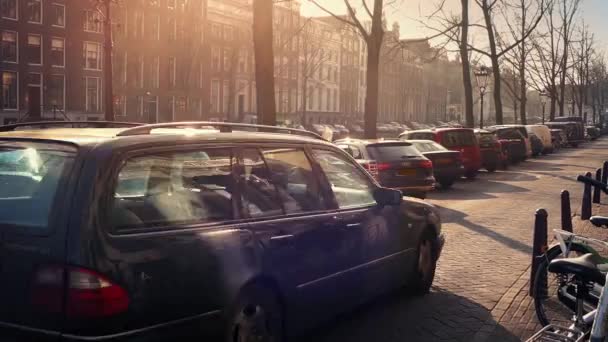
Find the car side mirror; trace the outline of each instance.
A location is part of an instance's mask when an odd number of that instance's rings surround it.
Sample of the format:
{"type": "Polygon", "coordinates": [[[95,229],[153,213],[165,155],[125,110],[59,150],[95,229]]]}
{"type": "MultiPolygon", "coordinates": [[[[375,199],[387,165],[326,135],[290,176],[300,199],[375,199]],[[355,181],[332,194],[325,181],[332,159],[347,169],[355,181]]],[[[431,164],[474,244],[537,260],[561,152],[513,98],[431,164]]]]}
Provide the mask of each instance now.
{"type": "Polygon", "coordinates": [[[374,198],[377,203],[381,206],[400,205],[403,199],[403,195],[402,195],[401,191],[387,188],[381,188],[377,188],[374,192],[374,198]]]}

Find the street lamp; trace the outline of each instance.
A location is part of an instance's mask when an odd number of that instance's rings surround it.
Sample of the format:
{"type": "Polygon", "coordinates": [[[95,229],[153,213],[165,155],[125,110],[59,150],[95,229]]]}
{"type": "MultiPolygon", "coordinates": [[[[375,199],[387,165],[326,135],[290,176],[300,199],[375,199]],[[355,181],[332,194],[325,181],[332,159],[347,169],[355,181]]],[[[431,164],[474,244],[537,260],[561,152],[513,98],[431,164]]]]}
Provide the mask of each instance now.
{"type": "Polygon", "coordinates": [[[484,128],[483,127],[484,109],[484,97],[486,93],[489,79],[490,73],[487,67],[483,66],[480,69],[474,72],[475,77],[479,88],[481,105],[480,116],[480,129],[484,128]]]}
{"type": "Polygon", "coordinates": [[[545,124],[545,109],[547,101],[548,94],[544,92],[540,92],[539,94],[540,102],[542,106],[542,124],[545,124]]]}

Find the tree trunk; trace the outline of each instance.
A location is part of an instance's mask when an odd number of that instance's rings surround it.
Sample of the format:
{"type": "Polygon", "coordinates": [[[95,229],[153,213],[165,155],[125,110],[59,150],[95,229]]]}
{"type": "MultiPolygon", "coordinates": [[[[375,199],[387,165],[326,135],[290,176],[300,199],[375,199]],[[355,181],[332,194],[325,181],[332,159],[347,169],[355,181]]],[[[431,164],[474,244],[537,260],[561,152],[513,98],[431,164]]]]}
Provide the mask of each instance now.
{"type": "Polygon", "coordinates": [[[464,99],[465,123],[466,127],[472,128],[475,126],[473,108],[473,95],[468,48],[469,15],[469,0],[461,0],[462,12],[462,16],[460,46],[460,54],[463,77],[464,99]]]}
{"type": "Polygon", "coordinates": [[[494,100],[496,124],[499,125],[503,125],[503,113],[501,91],[501,81],[500,68],[493,23],[492,20],[489,6],[487,0],[482,0],[482,10],[490,47],[490,57],[492,65],[492,69],[494,80],[493,94],[494,100]]]}
{"type": "Polygon", "coordinates": [[[308,90],[308,79],[306,75],[303,75],[302,86],[301,92],[302,94],[301,115],[301,120],[300,118],[301,123],[303,126],[308,128],[307,121],[307,113],[308,95],[309,97],[308,90]]]}
{"type": "Polygon", "coordinates": [[[253,0],[253,31],[255,66],[255,71],[257,91],[257,103],[258,123],[266,125],[276,125],[276,110],[275,97],[274,74],[273,30],[273,0],[253,0]]]}
{"type": "Polygon", "coordinates": [[[371,36],[367,44],[368,48],[367,59],[367,81],[364,120],[364,138],[369,139],[375,139],[377,136],[377,129],[379,96],[379,64],[380,52],[382,37],[379,43],[375,37],[371,36]]]}

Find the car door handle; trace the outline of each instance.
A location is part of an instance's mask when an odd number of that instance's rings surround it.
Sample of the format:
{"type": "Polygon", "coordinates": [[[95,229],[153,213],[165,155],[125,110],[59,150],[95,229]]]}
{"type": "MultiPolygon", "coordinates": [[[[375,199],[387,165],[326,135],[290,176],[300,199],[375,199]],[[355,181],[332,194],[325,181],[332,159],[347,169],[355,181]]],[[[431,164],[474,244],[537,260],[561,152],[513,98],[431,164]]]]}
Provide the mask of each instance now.
{"type": "Polygon", "coordinates": [[[346,224],[346,228],[357,228],[361,226],[362,225],[359,221],[358,223],[352,223],[346,224]]]}
{"type": "Polygon", "coordinates": [[[279,236],[274,236],[270,238],[270,245],[276,247],[283,247],[291,245],[293,241],[294,237],[294,235],[277,235],[279,236]]]}

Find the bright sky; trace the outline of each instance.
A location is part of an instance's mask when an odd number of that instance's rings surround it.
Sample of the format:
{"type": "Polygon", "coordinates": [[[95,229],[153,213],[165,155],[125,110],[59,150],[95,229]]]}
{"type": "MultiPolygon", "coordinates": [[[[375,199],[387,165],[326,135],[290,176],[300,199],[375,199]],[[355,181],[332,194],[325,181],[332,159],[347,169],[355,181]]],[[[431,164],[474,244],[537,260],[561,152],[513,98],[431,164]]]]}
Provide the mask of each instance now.
{"type": "MultiPolygon", "coordinates": [[[[418,38],[433,35],[433,32],[425,28],[420,22],[433,11],[435,5],[440,0],[395,0],[395,6],[388,9],[387,13],[391,22],[396,21],[400,22],[402,38],[418,38]]],[[[591,32],[594,32],[597,40],[602,49],[608,53],[608,27],[605,23],[606,18],[608,18],[608,0],[582,0],[582,7],[580,15],[590,27],[591,32]]],[[[325,15],[326,14],[308,0],[301,0],[302,4],[302,15],[309,16],[325,15]]],[[[336,13],[345,13],[345,8],[342,0],[318,0],[319,3],[336,13]]],[[[450,11],[459,12],[460,0],[445,0],[446,6],[450,11]]],[[[359,0],[350,0],[353,5],[361,3],[359,0]]],[[[368,4],[374,2],[368,0],[368,4]]]]}

